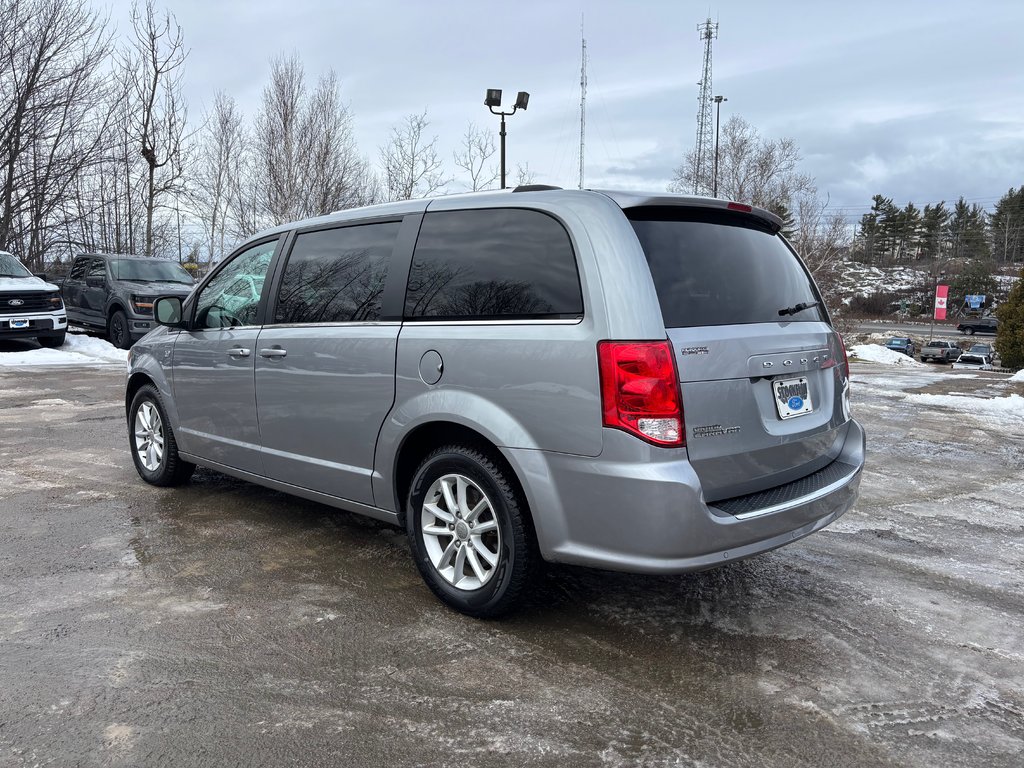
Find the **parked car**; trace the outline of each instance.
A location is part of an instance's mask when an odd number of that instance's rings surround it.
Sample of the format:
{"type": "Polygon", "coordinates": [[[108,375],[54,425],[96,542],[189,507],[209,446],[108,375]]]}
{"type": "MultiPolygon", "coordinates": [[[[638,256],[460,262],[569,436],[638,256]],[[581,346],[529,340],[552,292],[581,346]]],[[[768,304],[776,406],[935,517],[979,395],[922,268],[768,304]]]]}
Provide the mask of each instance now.
{"type": "Polygon", "coordinates": [[[987,334],[996,334],[998,330],[998,319],[994,317],[982,317],[980,318],[972,318],[966,319],[957,325],[957,330],[967,335],[972,335],[976,333],[987,334]]]}
{"type": "Polygon", "coordinates": [[[256,236],[217,266],[187,299],[168,297],[155,301],[157,328],[130,351],[126,403],[131,456],[142,479],[159,487],[184,483],[198,464],[276,489],[405,526],[418,568],[432,591],[448,605],[473,616],[495,616],[513,607],[543,560],[643,573],[675,573],[704,569],[779,547],[830,524],[854,504],[864,460],[864,432],[849,414],[849,364],[810,273],[780,234],[781,220],[769,212],[725,201],[680,196],[530,188],[379,205],[279,226],[256,236]],[[238,303],[232,286],[251,281],[260,296],[238,303]]]}
{"type": "Polygon", "coordinates": [[[916,348],[912,339],[908,337],[892,337],[886,341],[885,345],[888,349],[908,355],[913,358],[916,348]]]}
{"type": "Polygon", "coordinates": [[[153,328],[153,300],[162,295],[187,296],[194,284],[193,277],[177,262],[172,260],[112,254],[87,254],[76,257],[61,289],[67,309],[68,322],[73,325],[104,332],[111,343],[125,350],[153,328]]]}
{"type": "Polygon", "coordinates": [[[44,347],[56,348],[64,345],[67,329],[67,318],[58,286],[48,282],[42,277],[34,275],[11,253],[0,250],[0,339],[21,339],[34,338],[44,347]]]}
{"type": "Polygon", "coordinates": [[[995,353],[992,345],[988,343],[976,343],[971,345],[967,351],[969,354],[984,355],[990,358],[994,357],[995,353]]]}
{"type": "Polygon", "coordinates": [[[992,370],[993,367],[991,358],[987,355],[964,353],[952,364],[952,369],[969,369],[992,370]]]}
{"type": "Polygon", "coordinates": [[[930,362],[949,363],[957,359],[961,353],[960,347],[951,341],[933,340],[926,343],[922,349],[920,358],[921,362],[930,362]]]}

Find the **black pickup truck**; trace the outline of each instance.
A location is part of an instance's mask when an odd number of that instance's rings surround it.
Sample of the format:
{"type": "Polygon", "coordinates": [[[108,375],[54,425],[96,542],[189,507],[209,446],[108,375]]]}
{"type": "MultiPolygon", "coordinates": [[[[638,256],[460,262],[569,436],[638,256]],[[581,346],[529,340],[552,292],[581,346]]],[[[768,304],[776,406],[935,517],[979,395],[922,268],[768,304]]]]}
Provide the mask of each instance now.
{"type": "Polygon", "coordinates": [[[979,318],[967,318],[957,325],[957,330],[967,335],[972,335],[976,333],[987,334],[996,334],[998,331],[998,320],[994,317],[983,317],[979,318]]]}
{"type": "Polygon", "coordinates": [[[187,296],[194,284],[193,277],[175,260],[107,254],[87,254],[76,257],[61,289],[69,324],[105,332],[111,343],[125,350],[153,327],[153,303],[156,297],[168,295],[187,296]]]}

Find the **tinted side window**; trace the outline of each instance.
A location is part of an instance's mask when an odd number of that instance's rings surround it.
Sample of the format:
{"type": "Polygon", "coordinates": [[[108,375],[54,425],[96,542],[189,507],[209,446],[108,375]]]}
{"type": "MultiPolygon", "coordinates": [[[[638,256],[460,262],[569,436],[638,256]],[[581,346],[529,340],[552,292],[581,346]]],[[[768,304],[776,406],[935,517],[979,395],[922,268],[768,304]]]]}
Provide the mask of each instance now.
{"type": "Polygon", "coordinates": [[[223,266],[211,280],[203,287],[196,300],[195,327],[199,329],[221,328],[250,325],[255,323],[263,283],[278,240],[268,242],[254,246],[240,253],[223,266]]]}
{"type": "Polygon", "coordinates": [[[282,279],[274,319],[276,323],[315,323],[370,322],[380,319],[382,297],[389,264],[401,222],[385,222],[304,233],[296,238],[282,279]]]}
{"type": "Polygon", "coordinates": [[[584,312],[576,261],[568,233],[556,219],[538,211],[519,209],[482,209],[476,210],[428,213],[424,216],[416,246],[406,295],[405,314],[406,318],[457,319],[493,319],[577,317],[584,312]]]}
{"type": "Polygon", "coordinates": [[[87,267],[89,263],[89,259],[83,258],[76,259],[68,276],[68,279],[83,279],[85,275],[87,267]]]}
{"type": "Polygon", "coordinates": [[[105,261],[101,259],[91,259],[86,275],[88,277],[96,277],[105,278],[106,274],[105,261]]]}

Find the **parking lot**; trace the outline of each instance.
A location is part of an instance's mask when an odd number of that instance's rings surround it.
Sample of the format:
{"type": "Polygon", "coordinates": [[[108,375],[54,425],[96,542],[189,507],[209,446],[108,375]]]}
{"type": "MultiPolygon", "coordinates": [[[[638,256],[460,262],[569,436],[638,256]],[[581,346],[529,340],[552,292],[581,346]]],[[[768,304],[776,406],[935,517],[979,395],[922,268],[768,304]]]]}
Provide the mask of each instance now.
{"type": "Polygon", "coordinates": [[[1018,399],[1024,388],[1000,374],[854,364],[854,412],[867,429],[869,455],[858,506],[829,529],[773,553],[705,573],[659,579],[552,566],[525,610],[499,623],[472,620],[444,608],[422,584],[399,529],[200,470],[182,490],[158,490],[139,481],[126,450],[122,366],[0,369],[0,765],[278,765],[1020,766],[1024,749],[1024,413],[1018,399]]]}

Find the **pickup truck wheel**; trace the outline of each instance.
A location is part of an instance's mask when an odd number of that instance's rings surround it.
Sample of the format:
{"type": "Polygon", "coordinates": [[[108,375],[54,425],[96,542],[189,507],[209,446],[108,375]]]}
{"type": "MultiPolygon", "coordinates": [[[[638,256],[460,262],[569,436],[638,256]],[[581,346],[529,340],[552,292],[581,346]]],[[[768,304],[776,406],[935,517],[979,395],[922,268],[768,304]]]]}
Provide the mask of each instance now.
{"type": "Polygon", "coordinates": [[[52,336],[38,337],[37,340],[40,345],[45,348],[59,348],[65,343],[66,335],[66,330],[57,335],[52,336]]]}
{"type": "Polygon", "coordinates": [[[179,485],[187,481],[196,469],[195,465],[180,458],[175,439],[157,390],[153,385],[147,384],[140,388],[133,398],[129,410],[129,436],[131,455],[138,473],[147,483],[163,487],[179,485]]]}
{"type": "Polygon", "coordinates": [[[126,316],[123,311],[118,310],[113,313],[108,324],[107,335],[110,342],[116,347],[120,349],[129,349],[131,346],[131,337],[126,316]]]}
{"type": "Polygon", "coordinates": [[[965,333],[970,336],[975,334],[975,330],[972,328],[966,328],[965,333]]]}

